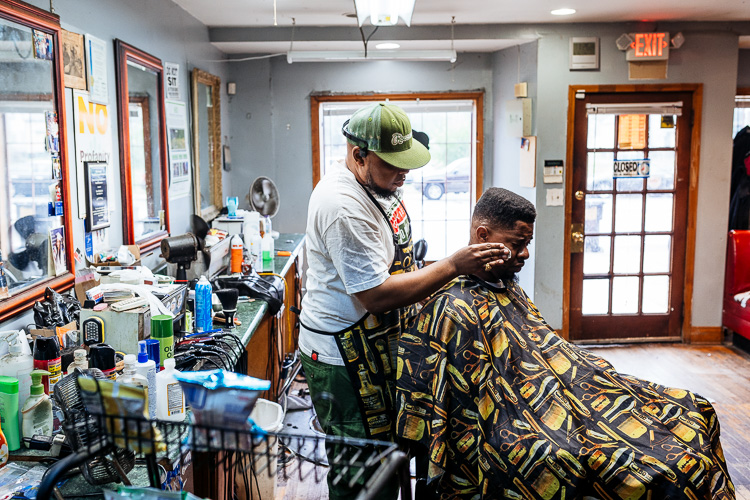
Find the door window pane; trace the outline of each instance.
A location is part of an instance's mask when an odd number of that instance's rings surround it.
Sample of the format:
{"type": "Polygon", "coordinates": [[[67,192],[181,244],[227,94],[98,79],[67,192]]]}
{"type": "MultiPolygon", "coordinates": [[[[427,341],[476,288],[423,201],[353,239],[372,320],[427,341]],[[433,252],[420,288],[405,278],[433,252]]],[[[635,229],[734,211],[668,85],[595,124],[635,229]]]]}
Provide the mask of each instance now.
{"type": "Polygon", "coordinates": [[[633,314],[638,312],[639,284],[639,277],[613,277],[612,304],[612,314],[633,314]]]}
{"type": "Polygon", "coordinates": [[[653,114],[649,116],[649,148],[673,148],[675,144],[676,129],[675,125],[677,120],[676,116],[672,115],[672,122],[673,126],[670,128],[661,128],[662,116],[653,114]]]}
{"type": "Polygon", "coordinates": [[[641,232],[643,196],[639,194],[620,194],[616,197],[615,220],[615,232],[641,232]]]}
{"type": "Polygon", "coordinates": [[[664,314],[669,312],[669,284],[670,280],[669,276],[645,276],[644,281],[643,300],[642,309],[643,313],[660,313],[664,314]]]}
{"type": "Polygon", "coordinates": [[[663,231],[671,231],[673,215],[672,211],[673,201],[673,195],[670,193],[656,193],[646,195],[646,207],[645,230],[650,232],[663,231]]]}
{"type": "Polygon", "coordinates": [[[611,190],[613,185],[612,181],[614,153],[588,153],[587,162],[587,190],[592,191],[592,190],[603,191],[611,190]]]}
{"type": "Polygon", "coordinates": [[[594,194],[585,196],[585,234],[596,233],[607,233],[611,232],[612,226],[612,195],[606,194],[598,195],[594,194]]]}
{"type": "Polygon", "coordinates": [[[583,270],[584,274],[608,274],[610,267],[610,253],[611,237],[607,236],[594,236],[592,237],[585,237],[584,244],[584,257],[583,270]]]}
{"type": "Polygon", "coordinates": [[[609,279],[584,279],[582,293],[582,315],[596,315],[607,314],[609,303],[609,279]]]}
{"type": "Polygon", "coordinates": [[[662,272],[670,272],[671,250],[671,241],[672,237],[669,235],[646,235],[644,245],[644,253],[643,272],[647,273],[662,272]]]}
{"type": "Polygon", "coordinates": [[[650,163],[650,175],[647,181],[647,188],[651,190],[669,190],[674,189],[675,166],[675,151],[654,151],[649,153],[650,163]]]}
{"type": "Polygon", "coordinates": [[[609,149],[614,148],[615,135],[614,133],[615,115],[611,114],[592,114],[588,116],[588,132],[587,149],[609,149]]]}
{"type": "Polygon", "coordinates": [[[614,263],[613,269],[614,273],[623,274],[634,274],[639,272],[640,265],[641,240],[640,236],[615,236],[614,263]]]}
{"type": "MultiPolygon", "coordinates": [[[[642,178],[618,178],[616,184],[617,191],[642,191],[643,189],[644,182],[642,178]]],[[[642,160],[645,156],[645,152],[642,150],[636,150],[632,151],[618,151],[617,156],[617,160],[642,160]]]]}

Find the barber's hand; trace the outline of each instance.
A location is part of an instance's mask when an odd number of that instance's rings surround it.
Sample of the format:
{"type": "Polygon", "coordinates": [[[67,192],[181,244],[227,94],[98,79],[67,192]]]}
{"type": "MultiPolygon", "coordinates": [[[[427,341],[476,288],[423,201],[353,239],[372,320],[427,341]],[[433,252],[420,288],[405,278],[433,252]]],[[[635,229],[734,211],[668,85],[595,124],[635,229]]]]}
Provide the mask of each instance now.
{"type": "Polygon", "coordinates": [[[488,270],[485,266],[495,267],[504,264],[506,260],[510,258],[510,250],[501,243],[480,243],[466,246],[457,251],[448,258],[455,268],[458,275],[471,274],[488,270]]]}

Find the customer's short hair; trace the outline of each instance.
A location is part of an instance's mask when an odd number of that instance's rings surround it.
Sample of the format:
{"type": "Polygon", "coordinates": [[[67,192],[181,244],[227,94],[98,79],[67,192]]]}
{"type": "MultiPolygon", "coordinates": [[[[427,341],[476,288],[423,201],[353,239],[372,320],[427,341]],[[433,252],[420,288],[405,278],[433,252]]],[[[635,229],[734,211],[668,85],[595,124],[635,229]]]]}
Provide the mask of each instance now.
{"type": "Polygon", "coordinates": [[[531,224],[535,223],[536,215],[536,211],[534,206],[531,202],[519,195],[503,188],[492,187],[487,190],[476,203],[473,215],[473,219],[479,219],[501,229],[510,229],[514,228],[517,221],[522,221],[531,224]]]}

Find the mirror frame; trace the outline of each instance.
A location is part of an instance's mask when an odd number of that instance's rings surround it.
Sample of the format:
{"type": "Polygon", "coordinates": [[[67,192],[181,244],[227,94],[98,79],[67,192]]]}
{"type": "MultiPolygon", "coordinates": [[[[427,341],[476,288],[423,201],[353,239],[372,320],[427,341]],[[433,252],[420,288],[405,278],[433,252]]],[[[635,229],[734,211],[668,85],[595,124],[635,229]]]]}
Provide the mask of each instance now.
{"type": "Polygon", "coordinates": [[[61,32],[59,16],[17,0],[0,0],[0,17],[51,34],[53,38],[55,58],[53,64],[53,71],[55,99],[54,104],[58,114],[60,149],[59,154],[62,167],[62,177],[61,184],[63,203],[63,226],[65,230],[66,256],[69,271],[59,276],[52,276],[6,299],[0,300],[0,321],[12,318],[19,313],[32,307],[35,302],[43,297],[46,287],[62,292],[69,289],[74,285],[73,232],[70,167],[68,163],[65,104],[65,96],[63,82],[63,70],[61,32]]]}
{"type": "Polygon", "coordinates": [[[193,125],[192,134],[194,192],[195,212],[207,221],[213,220],[218,214],[223,205],[222,182],[222,162],[220,89],[221,81],[219,77],[196,68],[192,70],[191,79],[192,118],[193,125]],[[209,138],[215,146],[213,150],[209,150],[209,175],[211,202],[209,206],[202,210],[200,196],[200,155],[199,133],[198,86],[199,82],[212,88],[211,126],[209,131],[209,138]]]}
{"type": "Polygon", "coordinates": [[[164,78],[162,61],[154,56],[126,43],[119,39],[115,40],[117,91],[119,148],[122,202],[123,244],[137,244],[142,253],[160,246],[160,241],[169,235],[169,207],[168,192],[169,184],[164,95],[164,78]],[[158,136],[160,169],[162,180],[161,185],[162,207],[164,214],[164,229],[151,233],[136,241],[133,227],[134,219],[132,202],[131,162],[130,153],[129,118],[128,106],[129,102],[128,72],[127,61],[131,61],[157,73],[157,84],[158,88],[157,105],[159,124],[158,130],[151,130],[151,138],[158,136]]]}

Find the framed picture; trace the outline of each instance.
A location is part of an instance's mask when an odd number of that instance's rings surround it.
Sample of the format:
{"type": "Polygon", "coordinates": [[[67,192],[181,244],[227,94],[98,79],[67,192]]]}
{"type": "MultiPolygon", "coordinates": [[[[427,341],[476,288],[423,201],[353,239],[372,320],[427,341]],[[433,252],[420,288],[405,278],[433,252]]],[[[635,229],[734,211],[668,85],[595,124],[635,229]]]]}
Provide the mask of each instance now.
{"type": "Polygon", "coordinates": [[[34,53],[34,57],[38,59],[53,60],[54,50],[53,35],[37,30],[33,30],[34,53]]]}
{"type": "Polygon", "coordinates": [[[55,275],[59,276],[67,271],[66,256],[66,249],[64,233],[64,227],[50,228],[50,240],[52,259],[54,266],[55,275]]]}
{"type": "Polygon", "coordinates": [[[86,184],[86,231],[90,232],[105,228],[110,226],[110,217],[108,201],[108,184],[107,180],[108,174],[108,162],[85,162],[86,184]]]}
{"type": "Polygon", "coordinates": [[[87,86],[84,43],[83,35],[65,30],[62,30],[63,58],[64,82],[65,87],[83,90],[87,90],[87,86]]]}

